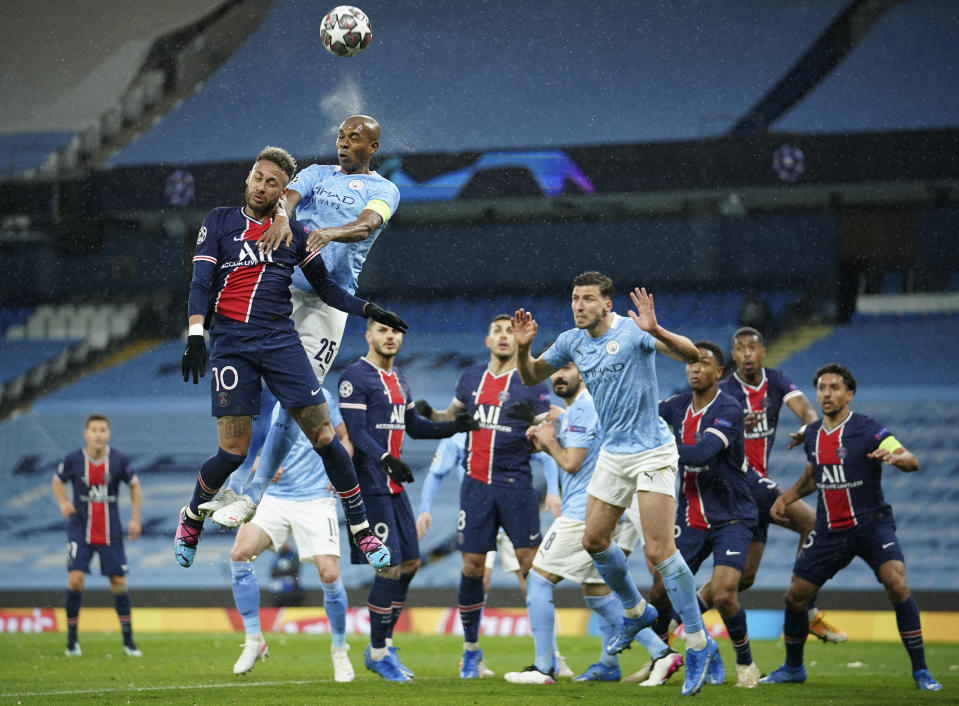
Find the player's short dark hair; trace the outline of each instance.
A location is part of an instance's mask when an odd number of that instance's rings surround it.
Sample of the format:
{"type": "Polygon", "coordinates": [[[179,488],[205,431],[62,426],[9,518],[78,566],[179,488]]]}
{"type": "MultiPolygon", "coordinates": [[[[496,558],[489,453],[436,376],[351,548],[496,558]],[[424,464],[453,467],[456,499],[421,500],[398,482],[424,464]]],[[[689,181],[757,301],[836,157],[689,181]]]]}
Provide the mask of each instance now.
{"type": "Polygon", "coordinates": [[[88,428],[91,423],[95,421],[101,421],[106,422],[108,426],[110,425],[109,420],[104,414],[94,413],[87,416],[85,423],[85,429],[88,428]]]}
{"type": "Polygon", "coordinates": [[[488,327],[489,328],[495,323],[499,321],[506,320],[512,321],[512,316],[504,313],[501,313],[494,316],[489,322],[488,327]]]}
{"type": "Polygon", "coordinates": [[[608,299],[612,299],[615,292],[613,281],[608,277],[597,271],[588,271],[576,276],[573,280],[573,287],[582,286],[598,286],[603,297],[608,299]]]}
{"type": "Polygon", "coordinates": [[[844,366],[838,363],[830,363],[820,367],[815,373],[813,379],[813,385],[818,387],[818,382],[821,376],[825,374],[835,374],[841,377],[847,389],[855,394],[857,387],[857,380],[849,370],[844,366]]]}
{"type": "Polygon", "coordinates": [[[736,330],[731,339],[731,341],[734,345],[737,338],[748,336],[753,336],[757,338],[761,346],[765,346],[765,342],[763,334],[758,330],[752,327],[745,326],[736,330]]]}
{"type": "Polygon", "coordinates": [[[296,160],[285,150],[281,148],[273,146],[268,146],[263,148],[256,158],[256,162],[263,160],[271,161],[279,167],[287,175],[288,181],[292,179],[295,173],[297,166],[296,160]]]}
{"type": "Polygon", "coordinates": [[[695,341],[694,345],[699,349],[703,349],[711,352],[716,360],[721,371],[725,366],[725,357],[721,347],[712,341],[705,340],[695,341]]]}

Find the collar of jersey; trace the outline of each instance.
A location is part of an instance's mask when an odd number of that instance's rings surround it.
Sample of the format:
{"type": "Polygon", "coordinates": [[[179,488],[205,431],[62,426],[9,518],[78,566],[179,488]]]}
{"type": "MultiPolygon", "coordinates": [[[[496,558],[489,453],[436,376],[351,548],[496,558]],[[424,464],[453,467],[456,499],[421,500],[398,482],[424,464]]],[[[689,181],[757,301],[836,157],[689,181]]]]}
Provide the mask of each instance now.
{"type": "Polygon", "coordinates": [[[751,385],[744,380],[738,375],[738,371],[733,373],[734,377],[739,381],[742,386],[749,388],[753,390],[758,390],[767,381],[766,371],[765,367],[762,367],[762,378],[757,385],[751,385]]]}

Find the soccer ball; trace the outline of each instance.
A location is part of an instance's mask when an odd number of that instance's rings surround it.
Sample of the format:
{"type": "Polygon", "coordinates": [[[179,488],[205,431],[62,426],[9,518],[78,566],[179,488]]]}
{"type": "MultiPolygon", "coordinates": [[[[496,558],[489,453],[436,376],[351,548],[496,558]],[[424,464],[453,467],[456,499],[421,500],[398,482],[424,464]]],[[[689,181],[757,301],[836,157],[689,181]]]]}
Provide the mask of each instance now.
{"type": "Polygon", "coordinates": [[[321,25],[321,37],[323,45],[330,53],[342,57],[350,57],[358,55],[369,46],[372,36],[370,20],[366,14],[355,6],[336,6],[324,18],[321,25]]]}

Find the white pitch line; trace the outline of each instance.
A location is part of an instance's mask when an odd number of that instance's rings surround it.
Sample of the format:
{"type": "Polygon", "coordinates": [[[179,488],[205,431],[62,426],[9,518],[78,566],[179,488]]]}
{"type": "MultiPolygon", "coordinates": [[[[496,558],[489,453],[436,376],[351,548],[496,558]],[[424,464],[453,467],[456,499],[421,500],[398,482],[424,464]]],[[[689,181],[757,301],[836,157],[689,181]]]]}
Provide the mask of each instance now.
{"type": "Polygon", "coordinates": [[[141,692],[177,690],[189,690],[223,688],[271,686],[302,685],[320,684],[329,682],[332,680],[295,680],[290,681],[233,682],[229,683],[193,685],[176,685],[141,687],[92,689],[51,691],[33,692],[0,693],[0,698],[51,696],[58,695],[73,695],[129,692],[133,693],[141,692]]]}

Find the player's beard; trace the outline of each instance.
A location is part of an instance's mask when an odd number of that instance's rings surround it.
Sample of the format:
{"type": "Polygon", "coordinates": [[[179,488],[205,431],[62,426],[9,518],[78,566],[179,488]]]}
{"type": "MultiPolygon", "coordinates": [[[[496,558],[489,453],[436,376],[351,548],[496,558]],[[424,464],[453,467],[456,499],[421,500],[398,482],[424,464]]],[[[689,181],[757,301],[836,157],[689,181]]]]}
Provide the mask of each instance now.
{"type": "Polygon", "coordinates": [[[279,196],[271,202],[267,202],[262,208],[251,202],[252,188],[247,187],[244,192],[244,200],[247,208],[252,214],[255,219],[262,221],[272,215],[279,200],[279,196]]]}

